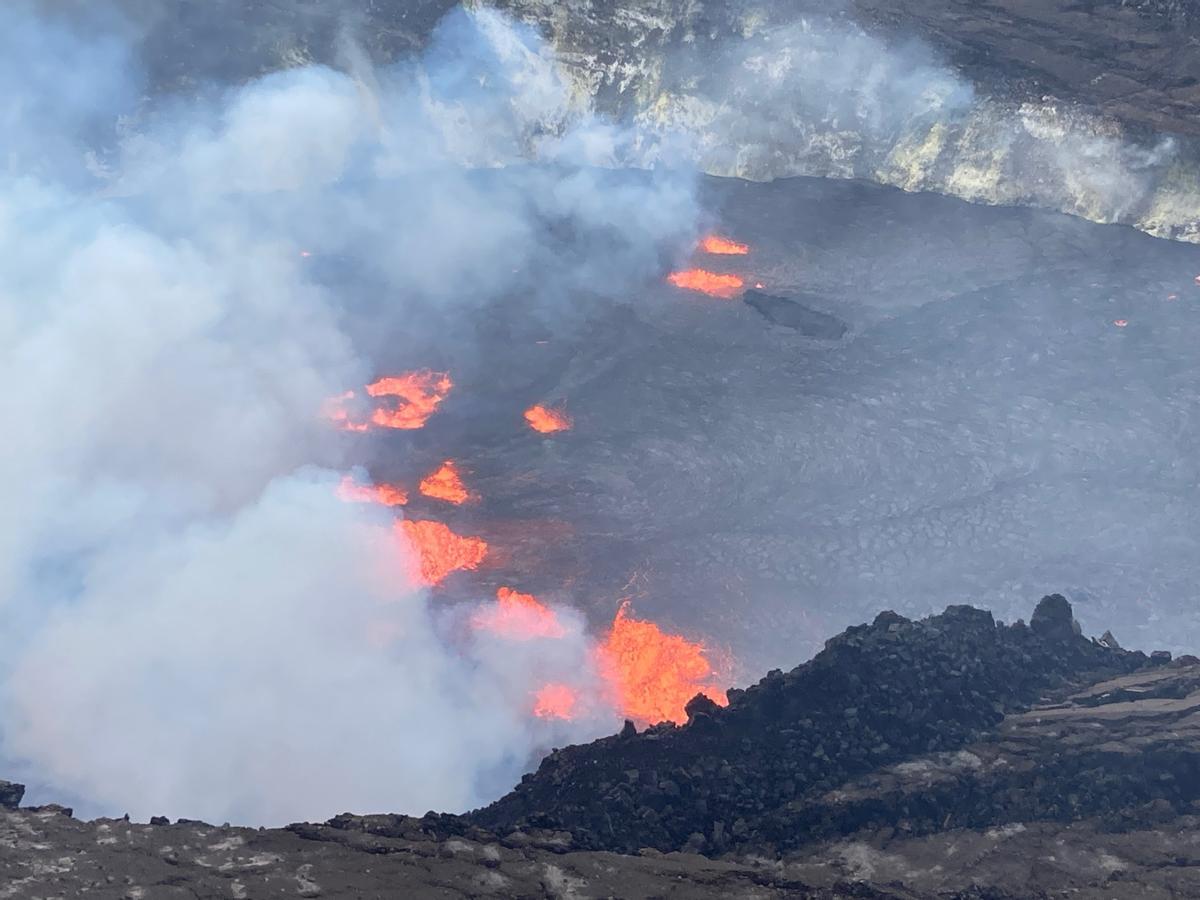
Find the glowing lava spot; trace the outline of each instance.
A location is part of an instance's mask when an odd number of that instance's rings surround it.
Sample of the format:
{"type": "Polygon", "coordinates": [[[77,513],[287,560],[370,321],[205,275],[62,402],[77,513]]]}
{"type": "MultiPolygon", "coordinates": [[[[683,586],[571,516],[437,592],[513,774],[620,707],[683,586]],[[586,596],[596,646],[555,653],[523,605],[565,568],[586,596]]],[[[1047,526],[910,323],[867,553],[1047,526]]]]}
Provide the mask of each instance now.
{"type": "Polygon", "coordinates": [[[382,378],[367,387],[367,393],[372,397],[396,397],[400,401],[394,409],[376,408],[371,420],[381,427],[412,430],[422,428],[440,405],[453,387],[453,383],[447,373],[439,373],[427,370],[421,370],[382,378]]]}
{"type": "Polygon", "coordinates": [[[725,706],[728,702],[723,689],[711,681],[715,674],[702,645],[689,642],[681,636],[664,633],[655,623],[629,618],[627,601],[619,609],[609,633],[597,652],[601,671],[615,692],[622,712],[630,718],[651,724],[669,720],[678,724],[686,720],[685,705],[698,693],[703,693],[719,705],[725,706]]]}
{"type": "Polygon", "coordinates": [[[366,432],[370,426],[368,422],[357,422],[351,419],[350,412],[347,408],[350,401],[355,399],[355,391],[347,391],[343,394],[325,401],[322,410],[322,414],[341,430],[356,432],[366,432]]]}
{"type": "Polygon", "coordinates": [[[541,433],[553,433],[568,430],[572,427],[572,420],[565,412],[541,405],[534,405],[525,411],[524,417],[531,428],[541,433]]]}
{"type": "Polygon", "coordinates": [[[554,612],[531,595],[520,593],[508,587],[500,587],[497,592],[497,603],[478,612],[472,619],[472,624],[475,628],[488,631],[512,640],[529,640],[537,638],[560,638],[566,635],[554,612]]]}
{"type": "Polygon", "coordinates": [[[488,544],[480,538],[459,536],[443,523],[420,520],[404,520],[397,523],[397,527],[410,543],[417,557],[417,570],[413,574],[413,580],[429,586],[437,585],[451,573],[458,570],[475,570],[482,562],[488,553],[488,544]]]}
{"type": "Polygon", "coordinates": [[[535,695],[534,715],[541,718],[551,718],[568,720],[572,718],[577,699],[577,693],[567,685],[552,683],[542,687],[535,695]]]}
{"type": "Polygon", "coordinates": [[[717,255],[747,255],[750,250],[748,245],[715,235],[711,235],[704,238],[699,247],[706,253],[717,255]]]}
{"type": "Polygon", "coordinates": [[[457,505],[467,502],[472,496],[463,483],[456,464],[450,460],[446,460],[438,469],[420,482],[419,489],[424,496],[445,501],[457,505]]]}
{"type": "Polygon", "coordinates": [[[366,485],[358,484],[349,476],[345,476],[339,485],[337,491],[338,498],[347,502],[377,503],[389,507],[406,505],[408,501],[408,495],[405,490],[397,486],[388,484],[366,485]]]}
{"type": "Polygon", "coordinates": [[[714,273],[701,269],[692,269],[684,271],[671,273],[668,277],[668,281],[673,285],[679,288],[701,292],[709,295],[728,299],[734,296],[743,286],[743,279],[735,275],[714,273]]]}

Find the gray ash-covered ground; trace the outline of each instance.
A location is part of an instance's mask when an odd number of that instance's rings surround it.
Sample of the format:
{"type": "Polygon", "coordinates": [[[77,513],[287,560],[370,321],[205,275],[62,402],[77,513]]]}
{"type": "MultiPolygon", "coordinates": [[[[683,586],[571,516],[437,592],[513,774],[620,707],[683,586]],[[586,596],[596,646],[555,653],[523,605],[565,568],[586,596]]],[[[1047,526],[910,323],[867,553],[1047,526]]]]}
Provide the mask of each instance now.
{"type": "Polygon", "coordinates": [[[746,303],[713,298],[653,282],[626,298],[572,297],[569,318],[539,319],[523,295],[479,315],[476,331],[451,331],[380,355],[386,368],[447,367],[458,384],[438,414],[416,435],[385,436],[365,449],[376,477],[410,483],[448,457],[457,458],[480,502],[456,509],[416,498],[408,514],[431,513],[490,542],[493,556],[479,573],[454,576],[447,592],[472,597],[503,583],[583,607],[598,627],[608,623],[621,597],[632,595],[637,612],[733,653],[748,673],[810,655],[828,635],[886,605],[910,617],[970,599],[1011,622],[1048,583],[1062,587],[1086,628],[1111,627],[1127,645],[1185,650],[1200,639],[1195,597],[1200,551],[1196,405],[1200,387],[1193,349],[1200,332],[1200,253],[1195,248],[1045,212],[977,206],[860,183],[799,179],[766,184],[708,179],[703,190],[717,230],[752,246],[746,257],[696,255],[675,263],[738,273],[773,296],[792,297],[849,326],[840,340],[814,338],[770,322],[746,303]],[[520,411],[533,402],[566,403],[574,430],[544,438],[523,427],[520,411]]]}

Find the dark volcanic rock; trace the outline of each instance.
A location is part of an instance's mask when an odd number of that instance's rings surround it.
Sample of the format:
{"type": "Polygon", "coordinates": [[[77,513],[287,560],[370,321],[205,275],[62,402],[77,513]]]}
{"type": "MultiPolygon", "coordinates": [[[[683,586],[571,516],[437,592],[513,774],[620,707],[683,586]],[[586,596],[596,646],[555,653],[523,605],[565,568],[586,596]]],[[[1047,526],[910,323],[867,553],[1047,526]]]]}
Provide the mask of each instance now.
{"type": "Polygon", "coordinates": [[[21,784],[0,780],[0,808],[11,809],[17,809],[25,792],[25,786],[21,784]]]}
{"type": "Polygon", "coordinates": [[[1030,621],[1030,627],[1036,632],[1052,640],[1068,640],[1072,637],[1080,634],[1080,628],[1074,619],[1069,602],[1062,595],[1056,594],[1043,598],[1036,607],[1030,621]]]}
{"type": "Polygon", "coordinates": [[[1193,657],[1152,665],[1147,655],[1111,648],[1077,635],[1070,606],[1056,595],[1041,602],[1029,625],[998,626],[988,613],[962,606],[921,622],[888,612],[833,639],[813,661],[787,674],[775,670],[724,708],[698,698],[687,705],[692,722],[684,728],[660,726],[557,752],[511,796],[471,816],[340,815],[326,823],[257,830],[190,822],[144,826],[121,820],[76,821],[53,807],[0,811],[0,886],[9,896],[196,897],[322,896],[372,898],[403,896],[874,898],[1151,898],[1200,896],[1200,864],[1193,850],[1200,806],[1200,661],[1193,657]]]}
{"type": "Polygon", "coordinates": [[[743,301],[759,312],[770,322],[796,330],[809,337],[831,340],[837,340],[844,336],[849,327],[837,317],[812,309],[795,299],[775,296],[756,289],[744,291],[743,301]]]}
{"type": "Polygon", "coordinates": [[[553,753],[508,796],[466,818],[471,823],[497,829],[531,826],[571,831],[577,846],[631,851],[644,846],[666,851],[698,846],[697,834],[704,838],[704,852],[718,854],[740,846],[784,850],[803,844],[824,822],[811,808],[811,800],[859,775],[920,753],[954,751],[1050,691],[1119,675],[1146,667],[1146,655],[1113,650],[1078,636],[1067,601],[1057,596],[1042,600],[1031,627],[997,625],[989,613],[965,606],[950,607],[942,615],[915,622],[891,613],[837,636],[810,662],[786,674],[774,672],[751,689],[734,694],[727,709],[707,709],[684,727],[658,726],[630,739],[610,738],[553,753]]]}

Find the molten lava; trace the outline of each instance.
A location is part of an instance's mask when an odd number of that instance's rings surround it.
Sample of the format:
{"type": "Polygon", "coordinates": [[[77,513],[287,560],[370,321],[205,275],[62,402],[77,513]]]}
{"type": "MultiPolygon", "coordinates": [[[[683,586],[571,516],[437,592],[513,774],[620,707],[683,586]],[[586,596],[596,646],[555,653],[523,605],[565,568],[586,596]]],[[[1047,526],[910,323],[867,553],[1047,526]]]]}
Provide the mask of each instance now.
{"type": "Polygon", "coordinates": [[[524,416],[527,422],[534,430],[545,434],[568,430],[572,427],[572,420],[565,412],[540,405],[535,405],[525,411],[524,416]]]}
{"type": "Polygon", "coordinates": [[[566,632],[559,622],[555,613],[531,595],[520,593],[505,586],[497,590],[497,603],[477,613],[472,620],[473,626],[513,640],[529,640],[537,638],[561,638],[566,632]]]}
{"type": "Polygon", "coordinates": [[[747,255],[750,250],[748,245],[715,235],[709,235],[702,240],[700,247],[706,253],[717,255],[747,255]]]}
{"type": "Polygon", "coordinates": [[[463,483],[456,464],[450,460],[446,460],[441,467],[420,482],[419,487],[421,494],[431,498],[445,501],[456,505],[460,505],[470,500],[472,496],[463,483]]]}
{"type": "Polygon", "coordinates": [[[372,421],[382,427],[411,430],[422,428],[440,405],[453,387],[453,383],[447,373],[439,373],[428,370],[421,370],[382,378],[367,387],[367,393],[372,397],[396,397],[401,402],[393,409],[378,408],[373,412],[372,421]]]}
{"type": "Polygon", "coordinates": [[[668,276],[668,281],[673,285],[679,288],[701,292],[709,295],[727,299],[733,297],[744,285],[743,279],[736,275],[715,273],[700,269],[692,269],[684,271],[672,273],[668,276]]]}
{"type": "Polygon", "coordinates": [[[397,486],[388,484],[366,485],[358,484],[349,476],[344,476],[337,490],[337,496],[342,500],[348,502],[354,502],[377,503],[389,507],[406,505],[408,501],[408,495],[405,490],[397,486]]]}
{"type": "Polygon", "coordinates": [[[474,570],[482,563],[488,552],[488,545],[483,539],[476,537],[464,537],[457,534],[444,524],[432,521],[404,520],[397,523],[397,528],[410,543],[417,557],[416,571],[412,572],[414,581],[430,586],[437,585],[451,573],[458,570],[474,570]]]}
{"type": "Polygon", "coordinates": [[[323,406],[323,415],[335,424],[340,430],[356,432],[366,432],[370,426],[368,422],[359,422],[352,420],[347,406],[355,397],[355,391],[347,391],[341,395],[327,400],[323,406]]]}
{"type": "Polygon", "coordinates": [[[681,636],[664,633],[655,623],[629,618],[627,601],[619,609],[609,633],[597,652],[600,669],[614,691],[621,709],[626,716],[647,724],[669,721],[680,723],[686,720],[685,704],[698,693],[703,693],[722,707],[728,703],[723,690],[711,681],[716,675],[702,645],[689,642],[681,636]]]}
{"type": "Polygon", "coordinates": [[[578,698],[576,692],[567,685],[552,683],[542,687],[535,696],[534,715],[542,718],[571,719],[578,698]]]}

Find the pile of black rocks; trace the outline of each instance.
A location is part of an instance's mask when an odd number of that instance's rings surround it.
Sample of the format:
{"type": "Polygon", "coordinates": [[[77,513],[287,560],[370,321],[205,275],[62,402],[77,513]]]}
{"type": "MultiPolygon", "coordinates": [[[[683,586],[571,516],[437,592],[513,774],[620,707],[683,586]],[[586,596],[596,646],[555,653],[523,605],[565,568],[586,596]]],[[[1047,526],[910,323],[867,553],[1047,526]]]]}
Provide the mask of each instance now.
{"type": "Polygon", "coordinates": [[[554,752],[508,796],[465,817],[465,822],[500,833],[514,829],[562,832],[574,847],[631,852],[646,848],[716,854],[741,849],[782,852],[812,840],[811,801],[864,773],[922,754],[958,749],[999,723],[1004,716],[1080,684],[1093,683],[1162,663],[1142,653],[1122,650],[1113,642],[1082,638],[1068,602],[1058,594],[1041,600],[1028,624],[998,625],[988,612],[965,606],[949,607],[943,614],[916,622],[886,611],[868,625],[855,627],[830,640],[813,660],[787,673],[776,670],[750,689],[729,691],[729,707],[722,708],[700,695],[690,702],[685,726],[659,725],[638,733],[629,722],[619,735],[554,752]]]}

